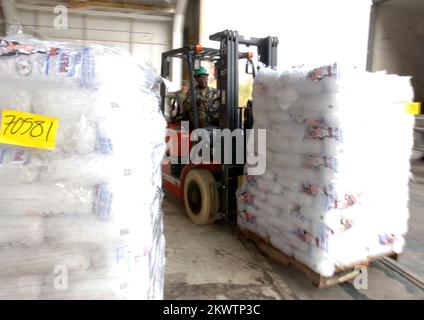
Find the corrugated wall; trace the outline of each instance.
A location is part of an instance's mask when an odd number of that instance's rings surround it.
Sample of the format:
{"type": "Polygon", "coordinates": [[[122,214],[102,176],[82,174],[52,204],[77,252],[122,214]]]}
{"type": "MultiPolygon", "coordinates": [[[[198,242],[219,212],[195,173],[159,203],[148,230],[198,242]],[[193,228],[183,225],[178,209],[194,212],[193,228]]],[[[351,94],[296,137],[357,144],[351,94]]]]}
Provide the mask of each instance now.
{"type": "Polygon", "coordinates": [[[387,2],[376,5],[374,44],[372,48],[373,52],[373,60],[372,71],[386,70],[390,73],[413,76],[412,82],[414,87],[417,101],[424,101],[424,8],[414,7],[400,6],[395,3],[387,2]]]}
{"type": "Polygon", "coordinates": [[[68,28],[64,30],[55,29],[53,22],[56,16],[53,11],[53,7],[29,6],[17,4],[17,13],[23,24],[24,29],[34,28],[47,37],[57,40],[72,41],[78,40],[110,45],[114,45],[125,48],[131,52],[136,59],[142,63],[150,61],[159,72],[161,63],[161,52],[168,50],[172,47],[172,38],[173,16],[164,16],[150,17],[137,14],[137,12],[127,14],[123,13],[114,14],[90,12],[89,10],[69,10],[68,15],[68,28]]]}
{"type": "Polygon", "coordinates": [[[3,12],[1,5],[0,6],[0,36],[6,35],[5,34],[5,24],[3,12]]]}

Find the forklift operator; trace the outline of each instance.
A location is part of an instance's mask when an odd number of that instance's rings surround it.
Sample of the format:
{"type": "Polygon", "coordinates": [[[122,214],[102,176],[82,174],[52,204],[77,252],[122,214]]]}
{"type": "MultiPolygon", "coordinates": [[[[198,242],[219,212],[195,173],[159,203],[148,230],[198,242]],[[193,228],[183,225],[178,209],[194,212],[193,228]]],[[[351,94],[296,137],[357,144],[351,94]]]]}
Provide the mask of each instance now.
{"type": "MultiPolygon", "coordinates": [[[[199,127],[203,128],[213,125],[219,126],[220,115],[219,110],[219,94],[217,90],[208,86],[208,72],[203,66],[201,68],[195,71],[194,75],[197,83],[196,89],[196,104],[199,120],[199,127]]],[[[194,123],[194,119],[191,104],[191,92],[189,91],[186,96],[183,103],[183,119],[188,120],[192,123],[194,123]]]]}

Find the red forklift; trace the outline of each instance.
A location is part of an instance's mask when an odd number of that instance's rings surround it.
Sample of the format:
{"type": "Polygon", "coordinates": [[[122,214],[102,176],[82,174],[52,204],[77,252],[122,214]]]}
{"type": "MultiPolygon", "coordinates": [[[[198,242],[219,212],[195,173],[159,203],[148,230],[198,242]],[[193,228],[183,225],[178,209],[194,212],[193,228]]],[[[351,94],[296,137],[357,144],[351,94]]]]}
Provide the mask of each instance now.
{"type": "MultiPolygon", "coordinates": [[[[221,220],[227,223],[235,222],[237,217],[236,191],[238,187],[239,177],[243,175],[246,158],[246,137],[245,130],[251,128],[253,123],[252,102],[248,100],[247,107],[240,107],[238,102],[239,92],[239,60],[246,60],[246,72],[255,76],[255,69],[252,52],[239,52],[239,45],[257,46],[258,62],[275,69],[277,65],[277,53],[278,41],[277,37],[255,38],[245,38],[236,31],[226,30],[209,36],[210,40],[220,41],[220,49],[204,48],[199,45],[183,47],[162,53],[161,77],[169,78],[172,58],[184,59],[188,73],[190,89],[190,96],[194,123],[190,123],[189,127],[182,125],[181,118],[177,117],[169,117],[167,130],[172,130],[174,134],[167,134],[167,141],[168,147],[174,145],[167,150],[167,158],[173,160],[163,165],[163,188],[185,202],[186,212],[190,220],[197,225],[207,225],[217,220],[221,220]],[[190,133],[199,127],[199,120],[196,105],[196,100],[194,72],[201,67],[201,61],[213,62],[219,95],[220,117],[219,125],[205,128],[212,138],[214,130],[228,129],[232,131],[239,128],[243,134],[244,152],[244,163],[236,162],[236,145],[240,140],[231,139],[232,162],[222,161],[224,155],[217,161],[211,161],[207,163],[193,163],[190,159],[190,151],[195,143],[190,141],[190,133]]],[[[161,111],[165,113],[166,95],[166,88],[164,82],[161,86],[161,111]]]]}

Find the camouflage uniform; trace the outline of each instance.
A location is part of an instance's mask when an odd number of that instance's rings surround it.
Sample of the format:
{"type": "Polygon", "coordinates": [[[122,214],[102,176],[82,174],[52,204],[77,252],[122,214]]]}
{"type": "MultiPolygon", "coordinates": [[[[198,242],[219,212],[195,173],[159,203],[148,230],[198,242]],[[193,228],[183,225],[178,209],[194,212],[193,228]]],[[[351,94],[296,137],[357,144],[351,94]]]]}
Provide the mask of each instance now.
{"type": "Polygon", "coordinates": [[[180,91],[173,92],[168,94],[167,96],[171,104],[171,108],[170,112],[172,115],[171,117],[178,121],[182,120],[181,119],[182,113],[182,105],[184,100],[186,96],[186,93],[182,90],[178,90],[180,91]],[[179,109],[177,113],[177,108],[179,109]]]}
{"type": "Polygon", "coordinates": [[[168,98],[171,100],[175,100],[176,99],[180,101],[181,101],[181,104],[185,98],[186,94],[185,93],[183,90],[178,90],[180,91],[173,92],[168,94],[168,98]]]}
{"type": "MultiPolygon", "coordinates": [[[[219,97],[219,93],[216,89],[208,87],[203,94],[197,87],[196,90],[196,101],[197,109],[199,120],[199,127],[203,128],[207,127],[211,125],[219,125],[220,116],[219,107],[220,109],[219,100],[215,100],[219,97]]],[[[191,105],[191,90],[187,94],[183,103],[183,120],[189,120],[192,125],[194,122],[194,118],[191,105]]]]}

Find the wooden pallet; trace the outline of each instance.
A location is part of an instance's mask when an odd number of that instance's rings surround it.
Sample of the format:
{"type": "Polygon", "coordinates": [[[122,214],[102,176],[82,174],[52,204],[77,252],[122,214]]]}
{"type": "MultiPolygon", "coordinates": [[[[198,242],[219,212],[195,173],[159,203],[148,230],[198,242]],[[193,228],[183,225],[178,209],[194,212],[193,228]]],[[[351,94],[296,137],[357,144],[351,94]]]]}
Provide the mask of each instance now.
{"type": "MultiPolygon", "coordinates": [[[[243,229],[239,231],[243,237],[255,242],[259,249],[273,260],[286,267],[290,265],[294,266],[297,269],[305,274],[312,282],[316,286],[320,289],[325,288],[351,280],[358,276],[361,272],[359,267],[368,267],[371,261],[381,258],[383,256],[377,256],[363,261],[359,261],[353,264],[344,266],[338,267],[334,276],[330,277],[326,277],[319,274],[300,262],[291,257],[286,255],[271,245],[268,239],[264,239],[249,230],[243,229]]],[[[393,254],[391,257],[397,259],[397,255],[393,254]]]]}

